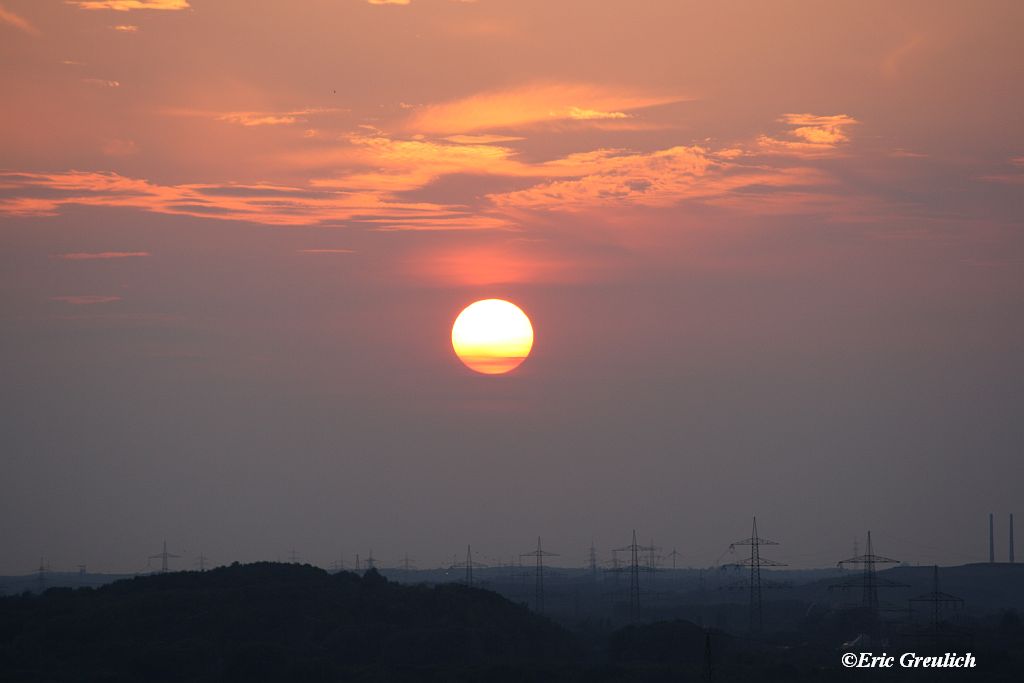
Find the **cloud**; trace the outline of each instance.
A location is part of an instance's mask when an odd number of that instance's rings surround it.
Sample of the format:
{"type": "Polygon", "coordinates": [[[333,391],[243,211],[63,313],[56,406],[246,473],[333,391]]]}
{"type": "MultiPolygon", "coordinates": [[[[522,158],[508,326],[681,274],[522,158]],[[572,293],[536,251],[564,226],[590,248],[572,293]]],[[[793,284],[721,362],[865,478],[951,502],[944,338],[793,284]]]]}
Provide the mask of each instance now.
{"type": "Polygon", "coordinates": [[[459,144],[492,144],[504,142],[512,142],[524,140],[526,138],[514,136],[481,134],[483,135],[454,135],[445,137],[444,140],[459,144]]]}
{"type": "Polygon", "coordinates": [[[122,300],[122,298],[118,296],[86,295],[69,295],[65,296],[52,297],[51,300],[65,303],[73,305],[92,305],[110,303],[122,300]]]}
{"type": "Polygon", "coordinates": [[[138,31],[139,27],[135,25],[123,24],[119,24],[111,27],[114,31],[129,33],[133,33],[138,31]]]}
{"type": "Polygon", "coordinates": [[[801,114],[790,113],[782,116],[779,121],[793,127],[786,133],[787,137],[773,137],[766,135],[759,136],[757,142],[760,152],[802,157],[820,157],[836,155],[840,147],[850,141],[848,128],[859,123],[855,118],[844,114],[823,116],[805,113],[801,114]]]}
{"type": "Polygon", "coordinates": [[[411,2],[411,0],[367,0],[368,3],[372,5],[409,5],[411,2]]]}
{"type": "Polygon", "coordinates": [[[2,5],[0,5],[0,24],[6,24],[15,28],[31,36],[39,36],[40,32],[29,21],[18,15],[8,10],[2,5]]]}
{"type": "Polygon", "coordinates": [[[261,126],[286,125],[307,121],[305,117],[316,114],[340,112],[346,110],[335,108],[308,108],[298,110],[286,111],[239,111],[211,114],[206,112],[184,111],[171,111],[172,114],[191,116],[202,115],[200,116],[211,115],[217,120],[237,124],[248,127],[261,126]]]}
{"type": "Polygon", "coordinates": [[[405,129],[419,133],[451,135],[494,129],[510,129],[539,123],[566,120],[580,121],[625,118],[626,111],[682,101],[687,98],[676,96],[644,95],[607,87],[577,84],[538,84],[478,94],[451,102],[421,107],[412,114],[405,129]]]}
{"type": "Polygon", "coordinates": [[[66,0],[67,4],[75,5],[81,9],[90,10],[111,10],[120,11],[143,10],[179,10],[190,9],[189,0],[66,0]]]}
{"type": "Polygon", "coordinates": [[[101,87],[116,88],[121,86],[120,81],[113,80],[94,78],[83,78],[82,82],[87,84],[101,87]]]}
{"type": "Polygon", "coordinates": [[[64,207],[81,206],[132,208],[158,213],[286,226],[325,224],[361,225],[379,230],[456,230],[507,227],[507,223],[493,217],[478,215],[464,207],[432,203],[394,200],[386,192],[367,190],[350,191],[329,187],[306,188],[272,185],[214,185],[200,184],[162,185],[113,173],[71,171],[60,173],[0,173],[0,214],[23,216],[46,216],[58,214],[64,207]]]}
{"type": "Polygon", "coordinates": [[[121,259],[129,258],[146,257],[151,256],[150,252],[97,252],[93,253],[85,252],[78,252],[52,255],[52,258],[71,261],[121,259]]]}
{"type": "Polygon", "coordinates": [[[303,254],[351,254],[356,252],[352,249],[340,248],[311,248],[309,249],[302,249],[298,250],[298,253],[303,254]]]}
{"type": "Polygon", "coordinates": [[[569,108],[568,117],[572,119],[579,120],[617,119],[629,118],[628,114],[621,112],[606,112],[590,109],[584,109],[574,106],[569,108]]]}

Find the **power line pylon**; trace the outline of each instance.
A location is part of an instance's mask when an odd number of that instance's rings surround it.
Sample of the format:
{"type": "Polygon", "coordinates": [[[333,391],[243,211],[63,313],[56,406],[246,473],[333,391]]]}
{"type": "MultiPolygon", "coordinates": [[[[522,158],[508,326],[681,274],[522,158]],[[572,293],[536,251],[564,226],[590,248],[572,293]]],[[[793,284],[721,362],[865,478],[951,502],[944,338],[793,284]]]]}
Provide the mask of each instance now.
{"type": "Polygon", "coordinates": [[[762,557],[760,553],[760,547],[764,545],[778,545],[780,543],[758,536],[756,515],[753,519],[752,536],[730,544],[730,551],[737,546],[750,546],[751,550],[750,557],[734,564],[740,567],[749,567],[750,571],[749,586],[750,601],[749,610],[749,628],[751,632],[760,633],[763,629],[762,586],[761,567],[772,566],[787,566],[786,564],[762,557]]]}
{"type": "Polygon", "coordinates": [[[166,541],[164,539],[161,553],[152,555],[147,559],[154,559],[158,558],[161,559],[161,568],[160,573],[167,573],[169,570],[168,563],[168,559],[181,557],[179,555],[168,553],[166,541]]]}
{"type": "Polygon", "coordinates": [[[373,552],[371,547],[368,555],[366,559],[366,563],[367,569],[374,569],[375,567],[376,560],[373,556],[373,552]]]}
{"type": "Polygon", "coordinates": [[[592,541],[589,551],[589,569],[592,582],[596,584],[598,577],[598,562],[596,549],[593,540],[592,541]]]}
{"type": "Polygon", "coordinates": [[[638,545],[636,537],[636,532],[634,528],[632,535],[632,544],[614,550],[619,551],[630,551],[630,564],[628,568],[630,575],[629,602],[629,618],[631,623],[638,621],[640,612],[640,598],[639,575],[641,568],[639,560],[639,553],[647,548],[638,545]]]}
{"type": "Polygon", "coordinates": [[[676,548],[673,547],[672,552],[668,553],[668,557],[672,558],[672,568],[674,572],[677,568],[677,559],[679,555],[676,548]]]}
{"type": "Polygon", "coordinates": [[[535,557],[535,593],[534,597],[535,605],[535,611],[539,614],[544,614],[544,592],[543,571],[544,569],[543,558],[547,556],[557,556],[557,554],[541,550],[541,539],[538,535],[536,551],[521,554],[520,557],[535,557]]]}
{"type": "Polygon", "coordinates": [[[937,647],[941,638],[941,618],[943,609],[947,607],[954,609],[962,608],[964,601],[958,597],[941,591],[939,585],[938,566],[934,564],[933,569],[932,590],[928,593],[909,599],[909,610],[912,611],[915,603],[927,603],[931,605],[931,617],[930,634],[937,647]]]}
{"type": "Polygon", "coordinates": [[[292,548],[289,555],[289,559],[290,563],[295,564],[299,563],[300,557],[295,550],[296,549],[292,548]]]}
{"type": "Polygon", "coordinates": [[[485,568],[487,565],[473,561],[472,558],[471,546],[467,544],[466,560],[463,562],[455,562],[451,565],[451,569],[465,569],[465,576],[464,583],[468,586],[473,587],[473,568],[485,568]]]}
{"type": "Polygon", "coordinates": [[[41,556],[39,565],[37,571],[37,584],[39,593],[44,592],[46,584],[46,576],[47,568],[43,556],[41,556]]]}
{"type": "Polygon", "coordinates": [[[844,569],[846,565],[856,565],[862,567],[861,575],[847,580],[841,583],[829,586],[830,589],[862,588],[861,606],[869,619],[869,624],[872,630],[877,630],[879,606],[878,589],[885,588],[908,587],[904,584],[878,577],[876,566],[880,564],[898,564],[898,560],[874,554],[871,533],[869,529],[867,536],[865,554],[849,558],[839,562],[837,566],[844,569]]]}
{"type": "Polygon", "coordinates": [[[409,557],[408,553],[405,553],[403,558],[402,567],[404,573],[407,577],[415,568],[414,559],[409,557]]]}
{"type": "Polygon", "coordinates": [[[210,558],[201,553],[197,559],[195,564],[197,564],[200,572],[206,572],[206,563],[210,558]]]}

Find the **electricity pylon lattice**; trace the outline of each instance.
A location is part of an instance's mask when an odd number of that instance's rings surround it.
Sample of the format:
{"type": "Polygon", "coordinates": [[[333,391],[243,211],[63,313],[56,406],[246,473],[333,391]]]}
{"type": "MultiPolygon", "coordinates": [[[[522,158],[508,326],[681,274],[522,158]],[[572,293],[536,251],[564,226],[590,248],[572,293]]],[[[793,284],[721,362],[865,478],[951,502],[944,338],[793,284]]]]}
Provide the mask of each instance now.
{"type": "Polygon", "coordinates": [[[169,571],[168,560],[174,558],[178,558],[181,556],[167,552],[167,545],[164,539],[161,553],[152,555],[147,559],[154,559],[158,558],[161,559],[161,573],[166,573],[169,571]]]}
{"type": "Polygon", "coordinates": [[[543,571],[544,569],[543,558],[547,556],[557,556],[557,554],[542,550],[540,537],[538,537],[536,550],[526,553],[521,554],[520,557],[535,557],[535,611],[541,615],[544,611],[544,592],[543,571]]]}
{"type": "MultiPolygon", "coordinates": [[[[639,619],[640,611],[640,588],[639,577],[640,571],[651,571],[650,566],[642,566],[640,562],[640,552],[651,552],[651,547],[638,545],[637,541],[636,532],[634,528],[631,544],[614,550],[613,552],[630,551],[630,563],[627,567],[630,575],[629,600],[629,620],[634,623],[639,619]]],[[[612,571],[622,571],[618,566],[612,571]]]]}
{"type": "Polygon", "coordinates": [[[839,562],[837,566],[843,568],[847,565],[856,565],[862,567],[861,575],[847,580],[841,583],[829,586],[830,589],[839,589],[861,588],[861,606],[865,611],[869,619],[872,628],[877,627],[879,605],[878,588],[887,588],[908,587],[904,584],[883,578],[877,576],[877,564],[898,564],[898,560],[874,554],[871,532],[867,531],[866,550],[863,555],[855,556],[839,562]]]}
{"type": "Polygon", "coordinates": [[[934,564],[933,569],[932,588],[930,592],[908,600],[910,610],[912,611],[915,604],[931,604],[931,623],[930,634],[937,644],[940,637],[940,630],[942,613],[945,608],[956,610],[962,608],[964,603],[963,599],[941,591],[939,585],[938,566],[934,564]]]}
{"type": "Polygon", "coordinates": [[[471,546],[467,544],[466,560],[463,562],[456,562],[451,565],[450,569],[459,569],[461,568],[465,570],[465,578],[464,583],[468,586],[473,586],[473,568],[485,568],[487,565],[473,561],[472,558],[471,546]]]}
{"type": "Polygon", "coordinates": [[[732,564],[738,567],[749,567],[750,572],[749,583],[749,628],[751,632],[762,632],[763,626],[762,587],[770,587],[761,579],[761,568],[769,566],[787,566],[786,564],[768,559],[761,556],[760,549],[762,545],[778,545],[780,543],[758,536],[756,515],[753,520],[751,537],[732,543],[729,547],[730,551],[739,546],[750,546],[751,552],[750,557],[732,564]]]}

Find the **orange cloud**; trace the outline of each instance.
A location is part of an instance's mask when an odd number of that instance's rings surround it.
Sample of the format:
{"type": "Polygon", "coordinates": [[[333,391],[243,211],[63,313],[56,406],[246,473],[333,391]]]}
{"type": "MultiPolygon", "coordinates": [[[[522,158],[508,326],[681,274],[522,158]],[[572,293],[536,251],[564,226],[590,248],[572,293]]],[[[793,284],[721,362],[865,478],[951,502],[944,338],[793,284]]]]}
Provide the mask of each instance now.
{"type": "Polygon", "coordinates": [[[302,249],[298,250],[298,253],[303,254],[351,254],[356,252],[352,249],[340,248],[312,248],[310,249],[302,249]]]}
{"type": "Polygon", "coordinates": [[[95,253],[79,252],[74,253],[58,254],[52,256],[57,259],[77,261],[82,260],[97,260],[118,259],[142,257],[147,257],[151,255],[150,252],[99,252],[95,253]]]}
{"type": "Polygon", "coordinates": [[[643,95],[598,86],[574,84],[541,84],[479,94],[451,102],[425,106],[416,111],[405,125],[407,129],[415,132],[433,134],[463,134],[481,130],[511,128],[550,121],[626,118],[626,111],[681,101],[684,97],[643,95]]]}
{"type": "Polygon", "coordinates": [[[62,173],[0,173],[0,189],[11,191],[0,202],[0,214],[27,216],[56,215],[64,206],[86,206],[134,208],[159,213],[287,226],[348,223],[366,225],[372,229],[391,230],[419,230],[496,228],[503,225],[502,220],[478,215],[462,207],[425,202],[391,201],[384,193],[367,191],[342,191],[331,188],[307,188],[273,185],[161,185],[112,173],[72,172],[62,173]]]}
{"type": "Polygon", "coordinates": [[[756,143],[762,153],[780,154],[803,157],[816,157],[831,156],[837,153],[838,148],[850,140],[847,129],[859,122],[852,117],[844,114],[825,116],[789,113],[782,116],[780,121],[794,127],[787,133],[788,138],[776,138],[761,134],[756,143]]]}
{"type": "Polygon", "coordinates": [[[15,28],[29,35],[37,36],[41,33],[29,21],[18,15],[6,9],[4,6],[0,5],[0,23],[6,24],[15,28]]]}
{"type": "Polygon", "coordinates": [[[369,4],[374,5],[409,5],[411,2],[411,0],[367,0],[369,4]]]}
{"type": "Polygon", "coordinates": [[[138,31],[139,27],[135,25],[120,24],[110,27],[114,30],[120,32],[133,33],[138,31]]]}
{"type": "Polygon", "coordinates": [[[120,11],[143,10],[179,10],[190,9],[189,0],[66,0],[67,3],[86,10],[111,10],[120,11]]]}

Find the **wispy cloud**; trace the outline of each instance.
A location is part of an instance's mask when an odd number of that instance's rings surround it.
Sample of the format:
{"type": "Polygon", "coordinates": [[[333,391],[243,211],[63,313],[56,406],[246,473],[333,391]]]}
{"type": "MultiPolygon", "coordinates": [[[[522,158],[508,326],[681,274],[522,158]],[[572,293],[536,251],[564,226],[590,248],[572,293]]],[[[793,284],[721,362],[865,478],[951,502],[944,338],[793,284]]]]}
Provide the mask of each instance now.
{"type": "Polygon", "coordinates": [[[150,252],[140,251],[136,252],[77,252],[52,255],[52,258],[71,261],[94,260],[120,259],[144,257],[151,256],[150,252]]]}
{"type": "Polygon", "coordinates": [[[100,87],[115,88],[120,87],[120,82],[115,80],[95,78],[83,78],[81,82],[91,85],[100,87]]]}
{"type": "Polygon", "coordinates": [[[830,156],[836,154],[840,147],[850,141],[848,129],[859,122],[849,115],[841,114],[823,116],[805,113],[801,114],[789,113],[782,116],[779,121],[793,127],[782,137],[772,137],[764,134],[758,138],[758,146],[762,153],[772,153],[803,157],[815,157],[830,156]]]}
{"type": "Polygon", "coordinates": [[[565,120],[580,121],[625,118],[627,111],[686,100],[680,96],[639,94],[619,89],[600,86],[577,84],[538,84],[478,94],[450,102],[422,107],[414,112],[407,123],[406,129],[414,132],[432,134],[463,134],[486,130],[509,129],[538,123],[565,120]]]}
{"type": "Polygon", "coordinates": [[[133,33],[138,32],[139,28],[137,25],[123,24],[119,24],[111,27],[115,31],[127,33],[133,33]]]}
{"type": "Polygon", "coordinates": [[[0,189],[8,190],[0,200],[0,214],[27,216],[55,215],[68,206],[122,207],[167,214],[250,222],[271,225],[357,224],[380,230],[455,230],[503,227],[500,219],[478,215],[464,207],[433,203],[395,200],[379,190],[347,191],[329,187],[297,187],[274,185],[162,185],[113,173],[68,172],[62,173],[0,173],[0,189]]]}
{"type": "Polygon", "coordinates": [[[579,120],[619,119],[629,118],[629,115],[623,112],[607,112],[591,109],[585,109],[573,106],[568,109],[568,117],[572,119],[579,120]]]}
{"type": "Polygon", "coordinates": [[[367,0],[368,3],[372,5],[409,5],[411,2],[411,0],[367,0]]]}
{"type": "Polygon", "coordinates": [[[64,296],[51,297],[51,300],[74,305],[92,305],[110,303],[122,300],[122,298],[118,296],[88,295],[70,295],[64,296]]]}
{"type": "Polygon", "coordinates": [[[81,9],[90,10],[111,10],[120,11],[143,10],[164,10],[168,11],[190,9],[189,0],[66,0],[67,4],[75,5],[81,9]]]}
{"type": "Polygon", "coordinates": [[[304,254],[350,254],[355,253],[353,249],[339,248],[311,248],[307,249],[299,249],[297,253],[304,254]]]}
{"type": "Polygon", "coordinates": [[[181,111],[175,110],[168,112],[174,115],[195,116],[210,116],[216,120],[240,125],[248,127],[263,126],[288,125],[307,122],[307,117],[314,115],[340,112],[346,110],[337,108],[307,108],[298,110],[280,111],[236,111],[216,113],[193,111],[181,111]]]}
{"type": "Polygon", "coordinates": [[[5,24],[13,27],[29,35],[36,36],[41,35],[36,27],[27,20],[20,16],[8,10],[2,5],[0,5],[0,24],[5,24]]]}

